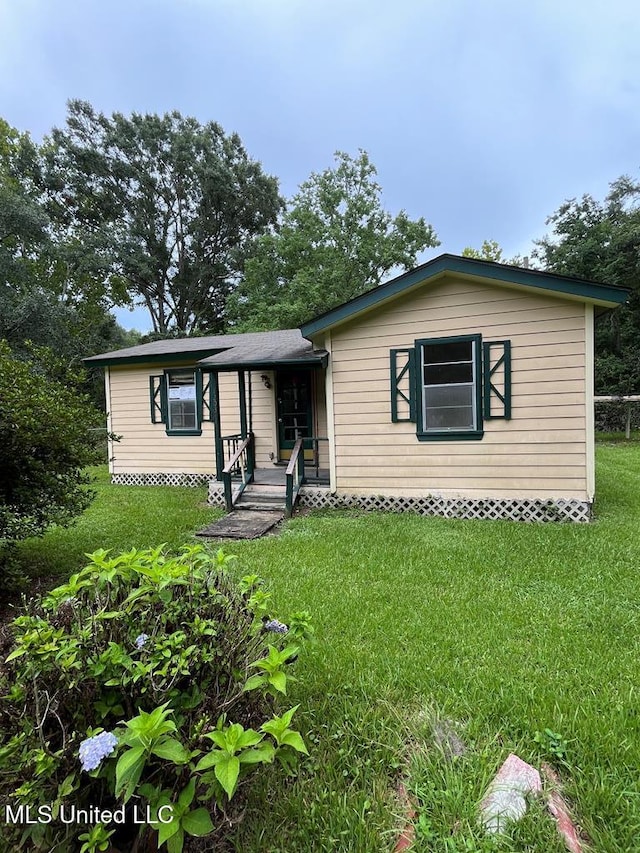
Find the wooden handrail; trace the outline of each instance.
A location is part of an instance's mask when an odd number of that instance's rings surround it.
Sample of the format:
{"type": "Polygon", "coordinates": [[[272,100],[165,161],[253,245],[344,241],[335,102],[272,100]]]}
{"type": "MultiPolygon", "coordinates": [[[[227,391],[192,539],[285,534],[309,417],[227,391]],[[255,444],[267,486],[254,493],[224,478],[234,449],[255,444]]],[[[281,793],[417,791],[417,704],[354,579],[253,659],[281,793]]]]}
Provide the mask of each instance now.
{"type": "Polygon", "coordinates": [[[231,473],[235,467],[238,460],[241,455],[250,444],[252,438],[252,434],[249,434],[239,446],[235,453],[231,458],[226,465],[223,470],[223,474],[227,473],[231,473]]]}
{"type": "Polygon", "coordinates": [[[304,439],[300,437],[295,442],[286,471],[286,491],[285,514],[287,518],[291,517],[293,511],[293,507],[304,478],[304,439]]]}
{"type": "Polygon", "coordinates": [[[303,448],[304,440],[303,438],[298,438],[294,445],[286,471],[286,475],[291,475],[294,473],[295,469],[297,463],[298,455],[303,448]]]}
{"type": "Polygon", "coordinates": [[[253,445],[254,438],[253,433],[249,433],[236,450],[225,466],[222,472],[222,478],[224,486],[225,506],[228,512],[232,511],[234,503],[242,493],[248,483],[253,480],[255,462],[254,458],[253,445]],[[232,477],[233,473],[241,475],[241,483],[234,497],[232,486],[232,477]]]}

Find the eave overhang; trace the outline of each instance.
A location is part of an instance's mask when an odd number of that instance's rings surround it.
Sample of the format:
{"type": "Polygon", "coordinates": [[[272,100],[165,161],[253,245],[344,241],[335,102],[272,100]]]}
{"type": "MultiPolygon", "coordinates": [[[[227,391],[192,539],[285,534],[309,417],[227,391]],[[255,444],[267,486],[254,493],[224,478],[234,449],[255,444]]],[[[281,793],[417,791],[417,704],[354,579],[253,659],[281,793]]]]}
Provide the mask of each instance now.
{"type": "Polygon", "coordinates": [[[630,293],[629,289],[546,272],[448,254],[444,254],[375,288],[301,325],[300,329],[303,336],[308,339],[335,326],[353,319],[358,315],[378,307],[426,283],[432,283],[451,274],[464,278],[532,292],[545,292],[570,299],[586,302],[605,308],[614,308],[627,301],[630,293]]]}

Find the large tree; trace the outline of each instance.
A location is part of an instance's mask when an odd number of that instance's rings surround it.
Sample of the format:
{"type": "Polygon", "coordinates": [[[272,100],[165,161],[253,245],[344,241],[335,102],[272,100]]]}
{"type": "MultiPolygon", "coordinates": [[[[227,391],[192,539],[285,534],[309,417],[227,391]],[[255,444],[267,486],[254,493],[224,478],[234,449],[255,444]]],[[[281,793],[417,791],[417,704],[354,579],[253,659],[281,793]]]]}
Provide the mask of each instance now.
{"type": "Polygon", "coordinates": [[[0,118],[0,287],[5,291],[9,286],[16,291],[29,285],[33,277],[38,255],[47,241],[48,218],[38,200],[38,194],[32,178],[37,168],[37,149],[27,134],[20,133],[0,118]]]}
{"type": "Polygon", "coordinates": [[[599,201],[588,195],[566,201],[546,222],[552,226],[552,233],[537,241],[535,255],[545,269],[562,274],[576,276],[631,288],[631,296],[628,304],[599,318],[596,327],[596,392],[612,394],[640,393],[640,184],[625,175],[612,183],[604,201],[599,201]]]}
{"type": "Polygon", "coordinates": [[[65,234],[66,260],[85,283],[93,280],[113,304],[132,302],[147,307],[156,333],[216,331],[224,330],[226,299],[242,269],[248,244],[274,222],[281,207],[277,179],[264,173],[260,164],[248,156],[237,134],[226,135],[217,123],[202,124],[175,111],[164,116],[115,113],[110,117],[95,111],[89,103],[71,100],[65,129],[54,129],[46,142],[47,164],[46,174],[50,217],[65,234]]]}
{"type": "Polygon", "coordinates": [[[336,166],[319,173],[313,173],[289,202],[278,229],[265,235],[258,240],[252,257],[246,263],[244,280],[230,298],[229,311],[238,328],[249,330],[294,327],[315,314],[329,309],[377,285],[393,270],[402,271],[415,265],[419,252],[439,244],[433,229],[423,218],[411,220],[403,210],[394,218],[382,208],[380,186],[375,179],[376,171],[366,152],[361,151],[356,159],[341,151],[335,154],[336,166]]]}
{"type": "MultiPolygon", "coordinates": [[[[42,156],[38,146],[25,133],[21,133],[0,119],[0,338],[8,342],[14,355],[27,360],[33,356],[31,344],[47,347],[67,364],[77,366],[82,357],[126,344],[127,336],[108,311],[109,304],[97,288],[85,288],[67,259],[69,252],[64,233],[46,214],[41,172],[42,156]]],[[[83,390],[91,393],[96,402],[103,399],[103,382],[96,377],[76,376],[83,390]]]]}

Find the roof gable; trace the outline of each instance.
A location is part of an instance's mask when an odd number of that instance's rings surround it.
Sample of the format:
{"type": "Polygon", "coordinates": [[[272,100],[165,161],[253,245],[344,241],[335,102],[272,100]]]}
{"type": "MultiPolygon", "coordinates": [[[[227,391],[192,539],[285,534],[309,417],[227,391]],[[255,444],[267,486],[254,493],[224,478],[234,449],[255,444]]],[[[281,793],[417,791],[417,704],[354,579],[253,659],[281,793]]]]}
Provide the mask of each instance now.
{"type": "Polygon", "coordinates": [[[522,289],[543,291],[608,307],[614,307],[627,301],[630,291],[625,288],[588,281],[582,279],[492,262],[448,254],[444,254],[314,318],[301,326],[301,332],[306,338],[354,318],[359,314],[392,300],[417,287],[441,278],[448,274],[453,274],[522,289]]]}

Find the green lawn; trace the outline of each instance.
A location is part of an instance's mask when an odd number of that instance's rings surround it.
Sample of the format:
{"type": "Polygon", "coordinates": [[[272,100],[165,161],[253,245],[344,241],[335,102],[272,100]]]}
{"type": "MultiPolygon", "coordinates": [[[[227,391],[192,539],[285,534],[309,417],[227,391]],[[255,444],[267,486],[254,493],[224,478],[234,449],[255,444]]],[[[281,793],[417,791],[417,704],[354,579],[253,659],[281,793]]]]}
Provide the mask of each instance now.
{"type": "MultiPolygon", "coordinates": [[[[476,807],[490,778],[511,750],[535,764],[548,755],[550,744],[535,743],[535,732],[549,728],[566,742],[562,777],[580,823],[598,852],[640,850],[640,725],[638,641],[640,602],[640,446],[612,443],[598,446],[597,521],[590,525],[529,525],[510,522],[471,522],[396,515],[327,512],[295,517],[279,535],[226,547],[238,556],[237,574],[256,572],[268,580],[280,619],[296,608],[312,611],[318,638],[300,657],[289,701],[302,704],[296,718],[312,753],[295,780],[281,780],[275,772],[262,771],[248,798],[246,819],[234,832],[238,851],[392,851],[401,811],[393,793],[401,777],[415,796],[420,815],[417,851],[563,851],[547,816],[536,808],[503,842],[487,841],[476,825],[476,807]],[[466,746],[466,754],[451,760],[435,742],[434,729],[453,728],[466,746]]],[[[175,543],[212,516],[199,490],[99,486],[99,498],[75,528],[22,545],[34,570],[74,570],[83,552],[99,547],[129,548],[165,541],[175,543]]]]}
{"type": "Polygon", "coordinates": [[[22,559],[29,574],[36,576],[61,574],[67,576],[82,567],[86,562],[84,555],[100,547],[120,551],[167,543],[169,547],[177,548],[197,530],[221,513],[206,506],[206,487],[199,488],[114,486],[110,484],[106,465],[92,470],[94,480],[92,487],[96,493],[96,499],[85,513],[70,528],[53,528],[43,538],[27,540],[19,545],[22,559]]]}

